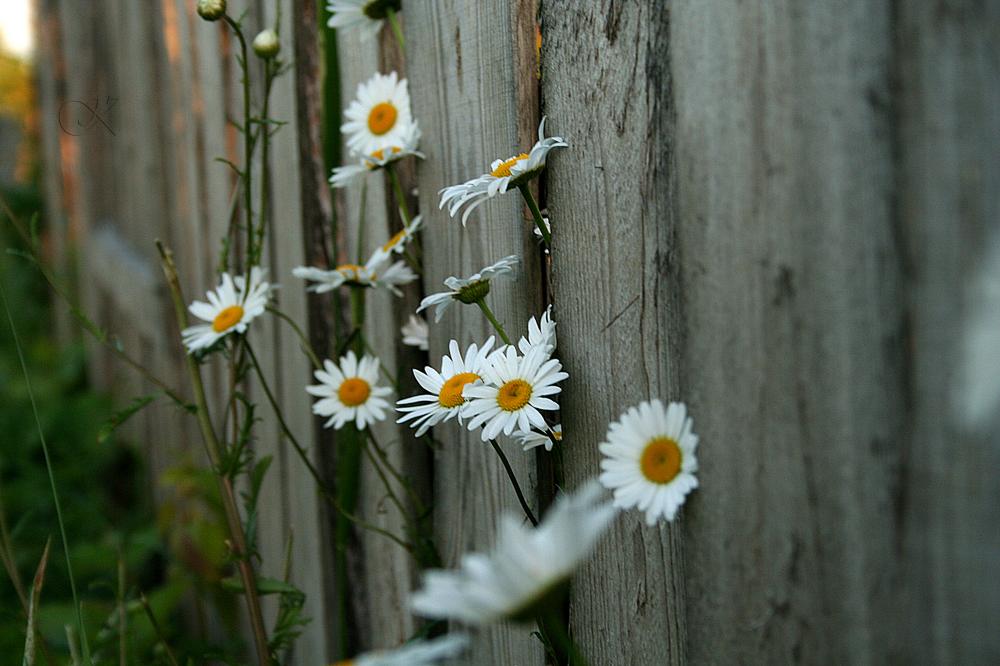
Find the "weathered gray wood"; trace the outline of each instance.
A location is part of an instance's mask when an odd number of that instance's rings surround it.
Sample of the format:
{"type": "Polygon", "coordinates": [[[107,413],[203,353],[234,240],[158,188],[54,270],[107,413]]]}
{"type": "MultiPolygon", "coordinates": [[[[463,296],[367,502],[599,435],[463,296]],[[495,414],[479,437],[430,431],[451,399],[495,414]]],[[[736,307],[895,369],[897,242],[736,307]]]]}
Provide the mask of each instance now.
{"type": "MultiPolygon", "coordinates": [[[[552,154],[547,173],[549,210],[553,229],[552,278],[560,355],[570,375],[562,401],[566,484],[572,489],[600,472],[597,444],[602,441],[609,423],[628,407],[650,397],[671,398],[679,396],[677,283],[671,169],[671,136],[666,31],[669,16],[654,3],[572,3],[542,3],[542,96],[548,133],[565,137],[571,147],[552,154]]],[[[647,528],[638,512],[623,514],[571,588],[570,625],[593,663],[660,664],[683,663],[685,632],[684,594],[685,581],[679,525],[647,528]]],[[[696,429],[702,412],[695,410],[696,429]]]]}
{"type": "MultiPolygon", "coordinates": [[[[521,113],[534,117],[536,109],[517,109],[514,79],[534,73],[513,71],[515,40],[511,34],[512,16],[520,2],[490,1],[473,3],[457,2],[410,3],[406,8],[407,64],[414,112],[424,132],[422,148],[428,159],[417,167],[420,207],[426,218],[424,241],[425,292],[442,291],[442,280],[450,275],[466,276],[505,256],[518,253],[523,259],[515,281],[495,281],[488,299],[491,306],[512,337],[524,334],[529,313],[538,313],[540,255],[527,224],[520,218],[521,204],[516,193],[507,194],[479,207],[470,219],[467,230],[438,209],[439,189],[484,173],[493,159],[504,159],[530,146],[520,145],[518,130],[521,113]]],[[[435,437],[443,443],[435,464],[435,521],[441,552],[447,566],[454,566],[464,552],[487,549],[493,544],[496,522],[503,511],[519,512],[513,492],[494,452],[478,438],[451,422],[436,429],[435,437]]],[[[524,627],[499,626],[488,629],[476,638],[470,663],[542,664],[541,646],[524,627]]],[[[438,325],[431,324],[430,363],[438,365],[450,339],[455,338],[462,348],[493,333],[476,307],[455,305],[438,325]]],[[[535,496],[534,458],[512,445],[504,447],[527,495],[535,496]]]]}
{"type": "Polygon", "coordinates": [[[896,657],[900,663],[995,663],[1000,657],[1000,637],[994,621],[1000,614],[1000,489],[995,472],[1000,466],[1000,405],[969,379],[972,374],[987,375],[995,388],[997,287],[1000,276],[1000,64],[1000,9],[995,2],[953,2],[897,4],[898,91],[894,101],[899,186],[895,214],[907,284],[907,365],[902,384],[909,423],[901,452],[895,511],[901,522],[895,547],[903,559],[905,613],[901,618],[896,657]],[[990,346],[975,348],[973,335],[986,336],[990,346]]]}

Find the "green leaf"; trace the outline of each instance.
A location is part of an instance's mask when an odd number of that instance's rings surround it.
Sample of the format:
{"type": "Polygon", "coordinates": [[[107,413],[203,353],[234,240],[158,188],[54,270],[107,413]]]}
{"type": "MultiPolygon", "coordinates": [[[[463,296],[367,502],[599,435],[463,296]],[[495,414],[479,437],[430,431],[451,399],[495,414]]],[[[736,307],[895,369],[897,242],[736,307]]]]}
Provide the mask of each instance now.
{"type": "Polygon", "coordinates": [[[138,397],[132,400],[126,407],[112,415],[110,419],[102,425],[97,437],[98,443],[102,444],[106,442],[116,429],[122,425],[133,416],[155,400],[160,393],[155,393],[149,395],[138,397]]]}
{"type": "Polygon", "coordinates": [[[37,610],[39,606],[41,590],[43,585],[48,558],[51,538],[47,542],[33,580],[29,603],[25,645],[22,662],[22,666],[33,666],[35,655],[35,642],[37,631],[37,610]]]}
{"type": "MultiPolygon", "coordinates": [[[[286,582],[276,579],[265,577],[257,577],[257,588],[258,594],[262,596],[273,594],[301,594],[300,590],[294,586],[286,582]]],[[[244,590],[242,580],[238,575],[226,578],[221,581],[223,589],[232,592],[242,593],[244,590]]]]}

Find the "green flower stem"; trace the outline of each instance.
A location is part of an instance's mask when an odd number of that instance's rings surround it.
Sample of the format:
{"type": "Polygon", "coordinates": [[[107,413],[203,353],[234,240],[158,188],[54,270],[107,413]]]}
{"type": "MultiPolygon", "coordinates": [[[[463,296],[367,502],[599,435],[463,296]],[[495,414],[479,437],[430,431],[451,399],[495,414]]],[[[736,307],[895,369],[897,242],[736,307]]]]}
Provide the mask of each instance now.
{"type": "MultiPolygon", "coordinates": [[[[259,666],[269,666],[272,661],[267,634],[261,609],[253,563],[247,556],[246,538],[236,499],[236,493],[231,479],[219,472],[222,458],[222,448],[212,424],[199,365],[192,355],[185,354],[190,377],[195,394],[196,414],[201,428],[203,441],[219,485],[231,540],[231,547],[240,572],[249,616],[254,635],[259,666]]],[[[178,325],[181,331],[187,326],[187,313],[172,253],[158,239],[156,243],[173,302],[178,325]]]]}
{"type": "Polygon", "coordinates": [[[405,51],[405,41],[399,21],[395,11],[389,8],[388,13],[388,19],[397,40],[401,49],[405,51]]]}
{"type": "Polygon", "coordinates": [[[254,232],[251,179],[252,173],[252,165],[253,143],[250,128],[251,117],[250,102],[251,104],[248,51],[246,40],[239,24],[227,15],[223,18],[236,34],[240,44],[243,94],[243,125],[242,130],[244,137],[244,155],[245,163],[243,171],[245,216],[247,229],[247,246],[245,250],[249,263],[254,244],[254,232]]]}
{"type": "MultiPolygon", "coordinates": [[[[269,217],[268,197],[270,172],[269,165],[269,149],[271,129],[268,123],[269,101],[272,85],[277,73],[277,66],[272,58],[264,60],[265,76],[264,93],[261,114],[261,123],[259,129],[261,140],[261,154],[260,211],[255,243],[252,249],[250,262],[251,266],[262,263],[263,250],[266,227],[269,217]]],[[[279,4],[279,21],[280,19],[280,2],[279,4]]]]}
{"type": "Polygon", "coordinates": [[[267,306],[267,311],[272,313],[284,321],[292,328],[299,338],[302,350],[308,357],[313,365],[317,369],[321,369],[322,365],[308,338],[294,320],[277,308],[271,306],[267,306]]]}
{"type": "Polygon", "coordinates": [[[512,485],[518,500],[525,515],[532,524],[537,527],[538,521],[531,510],[526,500],[507,457],[495,439],[491,439],[490,442],[501,461],[512,485]]]}
{"type": "Polygon", "coordinates": [[[405,226],[409,225],[412,219],[405,196],[403,191],[397,174],[391,163],[385,167],[392,185],[403,220],[405,226]]]}
{"type": "Polygon", "coordinates": [[[541,234],[547,249],[551,246],[551,235],[544,223],[541,213],[533,196],[530,191],[528,183],[523,183],[517,186],[532,213],[535,224],[541,234]]]}
{"type": "Polygon", "coordinates": [[[537,623],[542,633],[546,636],[556,649],[568,657],[567,666],[588,666],[588,662],[575,642],[570,636],[561,617],[553,610],[545,610],[537,619],[537,623]]]}
{"type": "Polygon", "coordinates": [[[178,659],[170,647],[165,637],[161,627],[144,593],[140,592],[140,602],[142,606],[158,640],[164,649],[171,666],[180,666],[178,659]]]}
{"type": "Polygon", "coordinates": [[[6,295],[5,290],[0,281],[0,297],[12,335],[13,340],[23,375],[43,453],[58,522],[72,595],[73,599],[83,652],[84,663],[88,665],[93,664],[82,613],[82,609],[78,596],[62,511],[50,455],[43,429],[40,420],[31,384],[30,377],[26,361],[6,295]]]}
{"type": "Polygon", "coordinates": [[[486,304],[484,299],[479,299],[476,303],[493,326],[505,344],[509,345],[513,344],[501,325],[497,320],[490,308],[486,304]]]}

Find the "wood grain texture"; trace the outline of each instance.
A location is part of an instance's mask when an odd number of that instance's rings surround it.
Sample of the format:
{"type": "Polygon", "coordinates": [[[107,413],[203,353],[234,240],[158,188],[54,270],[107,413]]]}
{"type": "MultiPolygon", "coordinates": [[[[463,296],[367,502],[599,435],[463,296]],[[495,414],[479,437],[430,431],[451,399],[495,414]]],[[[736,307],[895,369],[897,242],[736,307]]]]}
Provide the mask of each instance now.
{"type": "Polygon", "coordinates": [[[898,233],[904,248],[909,316],[907,398],[911,422],[902,452],[897,506],[906,608],[895,656],[900,663],[996,663],[1000,658],[1000,638],[993,620],[1000,616],[1000,489],[995,472],[1000,466],[1000,408],[996,401],[997,299],[1000,281],[1000,75],[1000,8],[994,2],[897,3],[898,90],[894,109],[898,126],[898,233]],[[978,368],[987,368],[994,393],[971,380],[978,368]]]}
{"type": "MultiPolygon", "coordinates": [[[[599,474],[599,444],[610,422],[627,408],[649,398],[671,399],[680,395],[678,345],[677,264],[672,186],[672,131],[666,36],[667,14],[656,10],[658,3],[576,3],[542,3],[542,98],[548,133],[565,137],[571,147],[552,154],[546,174],[553,231],[552,278],[560,355],[570,375],[561,400],[566,483],[570,489],[599,474]]],[[[685,631],[685,570],[680,551],[680,525],[646,527],[638,511],[623,514],[572,584],[570,612],[571,627],[592,663],[663,664],[684,662],[685,631]]]]}
{"type": "MultiPolygon", "coordinates": [[[[494,281],[488,299],[493,310],[512,338],[525,334],[528,316],[540,310],[539,254],[529,228],[520,215],[521,205],[516,193],[505,194],[479,207],[466,228],[438,208],[440,189],[483,173],[494,159],[506,158],[531,146],[520,145],[518,130],[521,112],[534,117],[536,110],[516,107],[514,78],[533,74],[513,71],[512,14],[520,3],[493,0],[471,3],[452,1],[408,4],[406,10],[407,63],[414,114],[424,131],[422,149],[428,158],[418,166],[419,205],[425,216],[424,246],[425,292],[442,291],[442,282],[448,275],[467,276],[507,255],[518,254],[523,261],[514,281],[494,281]]],[[[448,567],[455,566],[463,553],[491,547],[498,518],[502,511],[518,512],[516,498],[492,449],[451,421],[434,433],[444,445],[435,458],[435,524],[443,559],[448,567]]],[[[543,663],[540,645],[524,627],[501,626],[488,629],[477,637],[469,662],[530,665],[543,663]]],[[[437,366],[451,338],[463,348],[474,341],[483,342],[492,332],[477,308],[455,304],[438,324],[431,323],[430,362],[437,366]]],[[[512,444],[504,447],[529,498],[535,494],[534,459],[512,444]]]]}
{"type": "Polygon", "coordinates": [[[685,548],[689,658],[694,662],[884,663],[892,619],[894,503],[903,420],[899,257],[894,241],[891,121],[878,105],[890,91],[890,17],[885,3],[861,1],[831,6],[748,6],[728,2],[680,3],[671,14],[671,70],[675,77],[677,202],[684,318],[683,377],[700,435],[701,487],[686,513],[685,548]]]}

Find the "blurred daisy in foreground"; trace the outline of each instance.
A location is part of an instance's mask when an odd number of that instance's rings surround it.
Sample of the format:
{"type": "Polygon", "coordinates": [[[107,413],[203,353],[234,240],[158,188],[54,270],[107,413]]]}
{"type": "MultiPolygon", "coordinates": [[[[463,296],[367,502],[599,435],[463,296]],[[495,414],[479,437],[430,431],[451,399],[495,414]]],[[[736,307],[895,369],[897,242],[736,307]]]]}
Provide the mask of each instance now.
{"type": "Polygon", "coordinates": [[[534,347],[545,347],[550,355],[556,349],[556,324],[551,318],[551,304],[539,319],[532,317],[528,323],[528,335],[520,339],[517,345],[522,354],[526,354],[534,347]]]}
{"type": "Polygon", "coordinates": [[[415,123],[411,115],[409,94],[406,79],[400,80],[395,70],[387,75],[377,73],[369,80],[359,85],[356,98],[345,112],[347,120],[340,128],[345,135],[348,147],[358,155],[371,156],[380,150],[391,152],[393,147],[403,147],[413,136],[415,123]]]}
{"type": "MultiPolygon", "coordinates": [[[[464,183],[444,188],[441,192],[440,209],[448,204],[448,212],[452,218],[468,203],[462,216],[462,222],[464,226],[470,214],[483,202],[513,187],[521,187],[544,170],[548,154],[553,148],[569,146],[561,137],[544,137],[545,117],[539,125],[539,139],[528,153],[522,153],[505,160],[495,160],[490,167],[490,172],[472,179],[464,183]]],[[[537,206],[532,198],[528,203],[537,210],[537,206]]],[[[531,195],[522,190],[527,200],[531,195]]],[[[547,231],[539,233],[547,236],[547,231]]]]}
{"type": "Polygon", "coordinates": [[[443,314],[455,300],[467,304],[482,303],[490,289],[490,280],[504,276],[511,276],[519,261],[517,255],[511,255],[498,261],[467,278],[458,278],[453,276],[445,279],[444,283],[449,291],[435,293],[424,298],[417,310],[418,313],[433,306],[435,307],[435,322],[439,322],[443,314]]]}
{"type": "Polygon", "coordinates": [[[504,516],[499,527],[495,549],[489,554],[474,553],[463,556],[460,568],[452,571],[430,570],[424,573],[423,587],[411,596],[411,606],[416,613],[426,617],[456,620],[471,625],[484,625],[507,619],[522,621],[531,620],[538,609],[564,593],[565,586],[574,571],[589,554],[616,514],[611,502],[601,500],[601,487],[592,480],[576,492],[559,497],[536,529],[523,525],[522,519],[509,514],[504,516]]]}
{"type": "Polygon", "coordinates": [[[379,370],[379,359],[366,354],[359,361],[353,351],[349,351],[337,365],[330,360],[324,360],[324,369],[315,371],[314,376],[321,383],[305,387],[308,393],[320,399],[313,404],[312,410],[314,414],[329,418],[324,426],[339,429],[352,420],[360,430],[370,424],[383,420],[390,405],[385,399],[391,392],[390,388],[378,386],[379,370]]]}
{"type": "Polygon", "coordinates": [[[333,28],[355,29],[359,31],[363,39],[367,40],[378,34],[390,12],[399,12],[401,7],[401,0],[330,0],[327,9],[332,14],[326,25],[333,28]]]}
{"type": "Polygon", "coordinates": [[[686,406],[673,401],[666,409],[658,399],[628,409],[617,422],[610,423],[605,442],[599,446],[602,455],[600,482],[614,493],[615,505],[624,509],[635,507],[646,513],[646,523],[653,526],[660,517],[672,522],[689,492],[698,486],[696,449],[699,438],[692,431],[692,420],[686,414],[686,406]]]}
{"type": "Polygon", "coordinates": [[[395,649],[370,652],[357,656],[349,660],[338,662],[332,666],[431,666],[459,655],[467,649],[470,641],[468,635],[452,633],[431,640],[416,639],[395,649]]]}
{"type": "Polygon", "coordinates": [[[402,341],[405,345],[416,347],[424,351],[429,350],[429,328],[427,322],[421,317],[414,315],[410,315],[408,321],[401,327],[402,341]]]}
{"type": "Polygon", "coordinates": [[[245,332],[249,323],[265,311],[272,287],[266,280],[266,270],[255,266],[251,271],[248,289],[246,279],[242,276],[233,277],[227,273],[222,273],[220,285],[214,290],[207,292],[208,302],[194,301],[189,307],[190,314],[208,323],[189,326],[182,331],[182,340],[190,353],[211,347],[223,337],[231,333],[241,334],[245,332]]]}
{"type": "Polygon", "coordinates": [[[543,431],[548,428],[540,410],[555,411],[559,405],[549,397],[559,394],[562,389],[555,384],[569,377],[557,359],[549,359],[546,347],[533,347],[525,356],[520,356],[514,347],[508,346],[490,357],[488,365],[482,374],[483,382],[467,385],[462,392],[467,404],[463,409],[462,416],[469,419],[468,428],[473,431],[482,427],[481,437],[483,441],[492,439],[502,432],[508,436],[516,430],[528,433],[533,428],[543,431]]]}
{"type": "Polygon", "coordinates": [[[551,451],[555,442],[562,442],[562,432],[561,425],[555,425],[544,433],[533,430],[527,432],[519,431],[514,433],[513,437],[522,447],[525,452],[543,445],[547,451],[551,451]]]}
{"type": "Polygon", "coordinates": [[[427,393],[397,401],[397,411],[405,414],[396,423],[412,421],[411,426],[417,428],[415,436],[420,437],[431,427],[457,416],[461,423],[461,410],[465,402],[462,391],[468,384],[480,380],[486,366],[488,356],[494,344],[494,338],[490,337],[482,347],[472,344],[463,356],[456,341],[452,340],[449,345],[450,354],[443,355],[440,372],[427,365],[423,372],[414,369],[413,373],[418,383],[427,393]]]}
{"type": "Polygon", "coordinates": [[[332,186],[338,188],[343,188],[360,176],[382,169],[391,164],[412,155],[424,160],[425,155],[417,150],[421,133],[415,121],[405,129],[399,145],[394,145],[377,149],[360,157],[358,163],[335,167],[329,180],[332,186]]]}
{"type": "Polygon", "coordinates": [[[352,287],[384,287],[399,297],[403,294],[397,287],[410,283],[418,277],[403,261],[391,263],[391,254],[376,251],[364,266],[356,264],[343,264],[331,270],[301,266],[292,270],[293,276],[313,283],[307,289],[320,294],[345,285],[352,287]]]}

